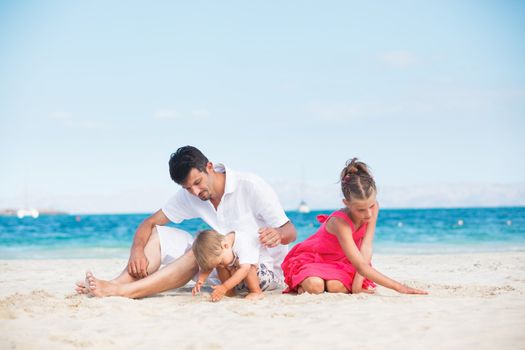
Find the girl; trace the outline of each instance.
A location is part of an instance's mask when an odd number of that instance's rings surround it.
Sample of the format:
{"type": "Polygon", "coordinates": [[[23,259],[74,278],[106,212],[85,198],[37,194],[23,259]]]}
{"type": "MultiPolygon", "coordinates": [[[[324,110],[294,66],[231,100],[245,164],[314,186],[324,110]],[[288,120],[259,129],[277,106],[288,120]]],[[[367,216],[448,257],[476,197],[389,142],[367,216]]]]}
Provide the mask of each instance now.
{"type": "Polygon", "coordinates": [[[322,214],[317,218],[322,224],[316,233],[303,242],[296,245],[287,255],[282,264],[285,280],[288,287],[283,293],[296,292],[300,294],[304,292],[318,294],[325,291],[335,293],[357,293],[361,292],[374,293],[374,282],[385,287],[407,294],[427,294],[427,292],[406,286],[385,276],[370,266],[372,251],[372,244],[379,208],[376,199],[376,187],[375,182],[366,164],[354,158],[347,162],[340,176],[344,207],[328,216],[322,214]]]}

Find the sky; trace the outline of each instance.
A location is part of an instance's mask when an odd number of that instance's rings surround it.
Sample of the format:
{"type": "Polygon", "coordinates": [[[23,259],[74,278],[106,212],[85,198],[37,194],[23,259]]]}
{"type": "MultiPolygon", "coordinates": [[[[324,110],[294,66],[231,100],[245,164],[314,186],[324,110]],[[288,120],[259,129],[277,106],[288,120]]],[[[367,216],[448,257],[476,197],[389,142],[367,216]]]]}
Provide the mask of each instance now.
{"type": "Polygon", "coordinates": [[[2,1],[0,10],[0,208],[37,207],[78,213],[149,212],[157,210],[179,187],[169,179],[168,159],[178,147],[189,144],[200,148],[212,162],[223,163],[236,170],[257,173],[274,187],[286,209],[295,209],[302,197],[314,209],[340,207],[338,176],[347,159],[357,157],[368,164],[375,175],[382,207],[444,207],[525,205],[525,39],[525,3],[521,1],[287,1],[146,1],[2,1]]]}

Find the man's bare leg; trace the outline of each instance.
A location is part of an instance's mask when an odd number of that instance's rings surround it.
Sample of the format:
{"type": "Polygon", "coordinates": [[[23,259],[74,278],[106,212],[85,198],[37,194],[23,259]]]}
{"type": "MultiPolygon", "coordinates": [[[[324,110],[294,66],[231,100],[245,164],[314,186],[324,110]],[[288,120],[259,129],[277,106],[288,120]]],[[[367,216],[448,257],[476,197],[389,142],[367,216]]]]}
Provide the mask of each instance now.
{"type": "Polygon", "coordinates": [[[98,279],[93,276],[88,277],[90,289],[90,294],[97,297],[112,296],[121,296],[131,298],[140,298],[153,295],[164,291],[181,287],[188,283],[191,279],[198,271],[198,266],[192,251],[190,250],[182,256],[165,267],[144,278],[128,283],[120,284],[98,279]]]}
{"type": "MultiPolygon", "coordinates": [[[[160,241],[158,232],[156,228],[153,228],[152,233],[144,249],[144,253],[148,261],[147,274],[149,275],[153,273],[158,270],[161,264],[161,258],[160,241]]],[[[110,281],[111,282],[119,284],[128,283],[136,281],[137,279],[129,274],[127,265],[119,276],[110,281]]]]}
{"type": "MultiPolygon", "coordinates": [[[[160,240],[157,229],[154,228],[150,237],[144,249],[144,253],[149,262],[148,264],[147,271],[148,275],[152,274],[159,269],[161,262],[160,240]]],[[[119,276],[108,282],[120,284],[129,283],[136,281],[137,279],[129,274],[127,266],[126,266],[119,276]]],[[[76,282],[76,286],[75,290],[80,294],[90,294],[89,285],[89,276],[93,276],[89,270],[86,274],[85,280],[76,282]]]]}

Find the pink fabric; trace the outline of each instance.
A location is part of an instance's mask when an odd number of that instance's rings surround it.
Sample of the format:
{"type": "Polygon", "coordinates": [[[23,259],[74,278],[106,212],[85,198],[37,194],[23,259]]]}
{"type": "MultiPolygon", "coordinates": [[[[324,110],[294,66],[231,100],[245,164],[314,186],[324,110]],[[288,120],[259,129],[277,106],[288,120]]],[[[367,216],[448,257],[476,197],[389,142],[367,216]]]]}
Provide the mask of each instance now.
{"type": "MultiPolygon", "coordinates": [[[[292,248],[285,258],[281,266],[284,273],[285,282],[289,287],[282,293],[289,293],[296,292],[299,285],[303,280],[309,277],[319,277],[325,280],[340,280],[348,290],[351,291],[352,283],[356,270],[347,258],[336,236],[326,231],[326,223],[329,217],[335,216],[343,219],[351,226],[353,239],[359,250],[366,232],[367,224],[362,225],[356,232],[352,222],[348,216],[342,211],[337,211],[329,215],[321,215],[317,216],[317,220],[322,224],[316,233],[292,248]]],[[[375,284],[366,278],[363,283],[363,288],[375,287],[375,284]]]]}

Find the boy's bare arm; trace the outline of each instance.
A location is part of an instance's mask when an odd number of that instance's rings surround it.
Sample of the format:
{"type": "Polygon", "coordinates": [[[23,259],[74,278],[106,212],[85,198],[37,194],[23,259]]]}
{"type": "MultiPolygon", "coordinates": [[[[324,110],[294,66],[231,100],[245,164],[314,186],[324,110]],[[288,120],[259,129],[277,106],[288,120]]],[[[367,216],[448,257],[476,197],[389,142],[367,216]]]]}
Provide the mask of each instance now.
{"type": "Polygon", "coordinates": [[[218,301],[225,295],[227,291],[233,288],[242,281],[246,278],[250,269],[251,265],[249,264],[241,264],[239,268],[232,274],[230,278],[229,278],[220,285],[211,287],[215,290],[211,294],[212,301],[218,301]]]}
{"type": "Polygon", "coordinates": [[[228,290],[233,288],[244,280],[248,274],[252,265],[248,264],[241,264],[239,268],[232,274],[230,278],[229,278],[221,284],[228,290]]]}
{"type": "MultiPolygon", "coordinates": [[[[229,279],[232,275],[231,271],[223,267],[217,267],[216,269],[220,281],[223,283],[229,279]]],[[[232,288],[225,293],[226,296],[231,297],[235,296],[235,290],[236,289],[232,288]]]]}
{"type": "Polygon", "coordinates": [[[217,266],[216,269],[219,279],[221,282],[222,283],[226,282],[232,275],[230,271],[227,269],[226,268],[217,266]]]}
{"type": "Polygon", "coordinates": [[[199,274],[198,280],[192,290],[192,295],[195,295],[196,293],[200,292],[200,289],[212,271],[201,271],[199,274]]]}

